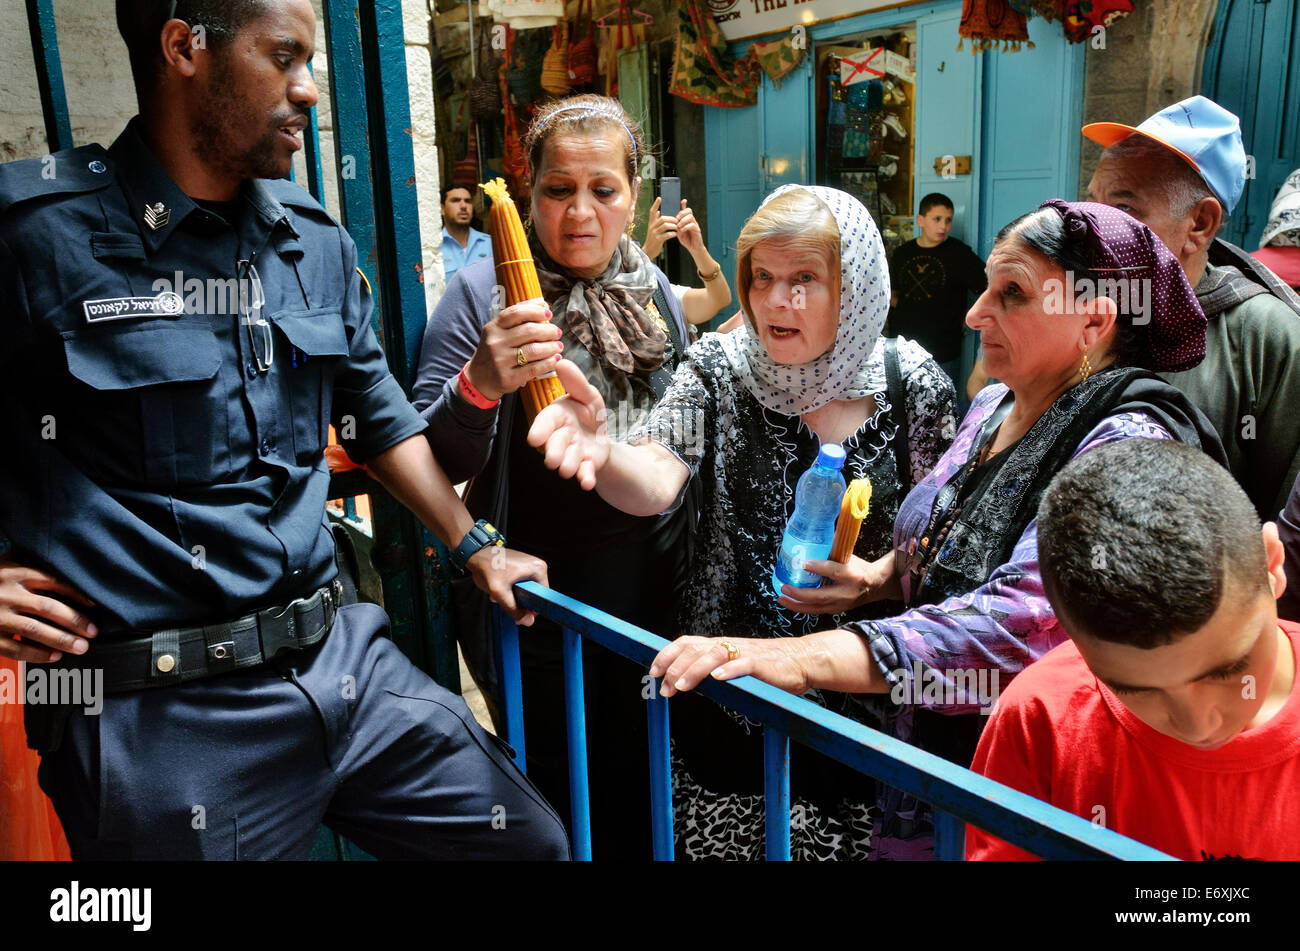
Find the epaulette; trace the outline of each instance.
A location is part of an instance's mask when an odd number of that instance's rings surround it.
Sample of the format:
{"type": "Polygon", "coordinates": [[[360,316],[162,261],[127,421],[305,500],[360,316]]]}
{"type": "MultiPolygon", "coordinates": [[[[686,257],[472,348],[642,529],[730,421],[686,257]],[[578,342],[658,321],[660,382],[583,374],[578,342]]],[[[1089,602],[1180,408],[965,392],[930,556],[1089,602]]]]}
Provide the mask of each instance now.
{"type": "Polygon", "coordinates": [[[0,214],[4,214],[13,206],[21,202],[45,196],[91,192],[107,187],[114,180],[113,163],[107,152],[101,145],[93,144],[39,157],[0,164],[0,214]]]}
{"type": "Polygon", "coordinates": [[[264,179],[263,183],[272,197],[285,206],[303,210],[307,210],[327,215],[327,210],[302,186],[286,179],[264,179]]]}

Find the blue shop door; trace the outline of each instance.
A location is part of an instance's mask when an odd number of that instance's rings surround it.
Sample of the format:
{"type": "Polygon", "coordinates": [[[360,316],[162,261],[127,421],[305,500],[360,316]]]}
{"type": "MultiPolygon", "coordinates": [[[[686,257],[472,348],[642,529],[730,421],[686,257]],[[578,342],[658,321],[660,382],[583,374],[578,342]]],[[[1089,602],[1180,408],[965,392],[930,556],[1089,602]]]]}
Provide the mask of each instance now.
{"type": "MultiPolygon", "coordinates": [[[[979,251],[980,180],[983,163],[980,137],[984,56],[973,56],[967,49],[956,51],[960,9],[917,19],[917,62],[913,201],[912,214],[916,214],[921,198],[932,192],[944,193],[954,204],[954,220],[951,236],[979,251]],[[969,172],[954,173],[955,161],[969,158],[969,172]]],[[[967,331],[957,383],[959,397],[975,358],[978,336],[967,331]]]]}
{"type": "Polygon", "coordinates": [[[816,180],[811,163],[813,130],[812,103],[813,57],[806,54],[799,67],[784,78],[778,87],[765,77],[760,86],[758,107],[762,122],[761,132],[763,147],[760,163],[763,177],[763,196],[785,183],[811,183],[816,180]]]}
{"type": "Polygon", "coordinates": [[[985,53],[985,64],[980,243],[975,250],[987,257],[994,237],[1003,226],[1050,198],[1077,199],[1079,195],[1078,173],[1082,118],[1084,45],[1067,43],[1058,23],[1049,24],[1039,16],[1029,20],[1030,39],[1036,47],[1012,53],[985,53]]]}
{"type": "Polygon", "coordinates": [[[707,164],[708,232],[705,237],[711,254],[721,265],[733,292],[732,304],[720,312],[710,324],[715,326],[734,314],[739,306],[735,296],[736,239],[744,222],[757,206],[763,194],[763,177],[761,165],[760,113],[757,107],[729,109],[711,107],[704,110],[707,164]]]}
{"type": "Polygon", "coordinates": [[[705,108],[706,153],[709,157],[707,190],[709,222],[706,238],[712,256],[721,264],[733,291],[732,306],[721,311],[713,323],[720,323],[735,313],[739,306],[735,296],[735,244],[743,224],[773,188],[788,182],[811,182],[811,104],[812,58],[808,55],[797,69],[785,77],[778,89],[766,77],[762,80],[756,106],[737,109],[705,108]]]}
{"type": "Polygon", "coordinates": [[[1257,248],[1274,195],[1290,172],[1300,166],[1300,20],[1294,0],[1221,0],[1204,60],[1202,93],[1240,117],[1245,151],[1254,161],[1253,177],[1248,176],[1243,194],[1221,236],[1251,251],[1257,248]]]}
{"type": "Polygon", "coordinates": [[[982,162],[978,134],[981,118],[982,57],[955,48],[960,10],[917,19],[917,72],[914,129],[915,141],[914,158],[913,215],[926,193],[938,192],[950,197],[954,206],[954,221],[951,235],[974,247],[978,247],[978,188],[982,162]],[[970,158],[970,172],[955,173],[955,161],[970,158]],[[951,156],[953,165],[944,161],[951,156]]]}

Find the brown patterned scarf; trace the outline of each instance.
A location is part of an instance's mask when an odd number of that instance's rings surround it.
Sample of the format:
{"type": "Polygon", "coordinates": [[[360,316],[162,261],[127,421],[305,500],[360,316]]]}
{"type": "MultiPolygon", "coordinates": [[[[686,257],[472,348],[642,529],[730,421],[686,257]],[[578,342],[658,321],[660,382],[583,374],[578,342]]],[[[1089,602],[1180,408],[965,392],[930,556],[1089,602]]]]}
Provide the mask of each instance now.
{"type": "Polygon", "coordinates": [[[651,262],[639,246],[622,236],[604,273],[593,279],[576,278],[559,267],[544,250],[533,232],[529,232],[529,242],[537,267],[542,292],[564,334],[565,357],[577,364],[591,383],[598,388],[611,411],[643,389],[633,383],[636,377],[642,382],[665,364],[669,339],[663,319],[650,304],[658,284],[651,262]]]}

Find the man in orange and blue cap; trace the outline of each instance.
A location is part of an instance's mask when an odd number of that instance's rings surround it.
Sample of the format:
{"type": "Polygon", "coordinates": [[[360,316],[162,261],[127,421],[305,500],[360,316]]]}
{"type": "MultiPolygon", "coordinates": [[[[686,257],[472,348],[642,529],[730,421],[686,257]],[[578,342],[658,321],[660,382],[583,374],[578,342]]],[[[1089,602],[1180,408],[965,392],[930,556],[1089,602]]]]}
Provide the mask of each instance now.
{"type": "Polygon", "coordinates": [[[1262,520],[1275,520],[1300,470],[1300,316],[1300,299],[1273,273],[1241,249],[1215,237],[1241,197],[1246,179],[1247,161],[1237,117],[1206,97],[1194,96],[1163,109],[1135,127],[1109,121],[1085,125],[1082,134],[1106,147],[1089,185],[1087,198],[1117,207],[1146,224],[1180,261],[1209,320],[1205,359],[1196,368],[1163,376],[1181,388],[1210,419],[1223,440],[1232,474],[1245,489],[1262,520]]]}

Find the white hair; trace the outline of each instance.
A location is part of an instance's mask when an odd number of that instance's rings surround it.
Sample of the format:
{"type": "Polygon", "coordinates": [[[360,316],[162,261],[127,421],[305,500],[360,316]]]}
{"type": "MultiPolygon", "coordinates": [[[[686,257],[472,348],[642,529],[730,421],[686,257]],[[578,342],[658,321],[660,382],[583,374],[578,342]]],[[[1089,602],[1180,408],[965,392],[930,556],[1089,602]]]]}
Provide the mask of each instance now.
{"type": "Polygon", "coordinates": [[[1139,164],[1144,167],[1147,180],[1158,187],[1166,199],[1168,214],[1174,218],[1185,218],[1194,206],[1206,198],[1213,198],[1220,206],[1222,213],[1220,228],[1227,222],[1229,212],[1198,172],[1183,159],[1168,148],[1141,134],[1132,134],[1102,150],[1101,161],[1116,160],[1139,164]]]}

